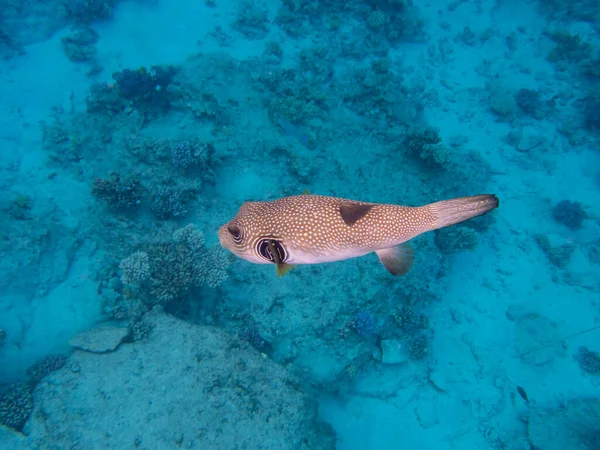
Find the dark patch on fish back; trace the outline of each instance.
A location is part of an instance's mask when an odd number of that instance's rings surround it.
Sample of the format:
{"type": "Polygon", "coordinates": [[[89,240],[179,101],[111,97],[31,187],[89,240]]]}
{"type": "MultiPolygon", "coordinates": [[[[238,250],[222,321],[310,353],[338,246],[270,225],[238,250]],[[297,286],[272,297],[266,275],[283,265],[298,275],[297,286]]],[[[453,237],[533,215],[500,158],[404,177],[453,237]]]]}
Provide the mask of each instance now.
{"type": "Polygon", "coordinates": [[[373,205],[364,204],[352,202],[345,202],[340,205],[340,213],[346,225],[351,226],[355,224],[359,220],[363,217],[372,209],[373,205]]]}

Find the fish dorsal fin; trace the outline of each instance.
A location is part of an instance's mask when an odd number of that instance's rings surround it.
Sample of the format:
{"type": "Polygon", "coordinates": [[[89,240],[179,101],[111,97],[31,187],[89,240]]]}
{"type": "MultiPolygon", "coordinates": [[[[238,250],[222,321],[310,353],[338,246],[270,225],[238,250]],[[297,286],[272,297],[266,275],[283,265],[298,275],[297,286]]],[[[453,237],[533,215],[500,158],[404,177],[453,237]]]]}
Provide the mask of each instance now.
{"type": "Polygon", "coordinates": [[[276,274],[278,278],[280,278],[286,275],[290,270],[294,268],[294,266],[289,264],[283,263],[278,263],[280,264],[276,264],[276,274]]]}
{"type": "Polygon", "coordinates": [[[347,201],[340,204],[340,213],[346,225],[350,226],[354,225],[357,221],[363,217],[372,209],[373,205],[363,204],[355,202],[347,201]]]}
{"type": "Polygon", "coordinates": [[[310,195],[310,191],[308,189],[304,189],[301,195],[310,195]]]}
{"type": "Polygon", "coordinates": [[[414,260],[414,251],[412,247],[408,242],[400,245],[393,247],[376,251],[377,254],[381,262],[388,272],[395,276],[403,275],[410,271],[414,260]]]}

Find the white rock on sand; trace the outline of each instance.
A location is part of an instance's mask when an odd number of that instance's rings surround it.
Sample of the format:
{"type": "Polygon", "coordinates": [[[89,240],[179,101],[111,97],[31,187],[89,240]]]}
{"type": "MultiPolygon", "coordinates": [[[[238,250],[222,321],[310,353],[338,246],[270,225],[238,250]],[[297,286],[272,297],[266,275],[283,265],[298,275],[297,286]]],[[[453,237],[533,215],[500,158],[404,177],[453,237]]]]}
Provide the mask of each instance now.
{"type": "Polygon", "coordinates": [[[124,327],[104,326],[81,333],[72,338],[69,342],[70,345],[79,349],[95,353],[103,353],[115,350],[120,344],[129,334],[129,329],[124,327]]]}

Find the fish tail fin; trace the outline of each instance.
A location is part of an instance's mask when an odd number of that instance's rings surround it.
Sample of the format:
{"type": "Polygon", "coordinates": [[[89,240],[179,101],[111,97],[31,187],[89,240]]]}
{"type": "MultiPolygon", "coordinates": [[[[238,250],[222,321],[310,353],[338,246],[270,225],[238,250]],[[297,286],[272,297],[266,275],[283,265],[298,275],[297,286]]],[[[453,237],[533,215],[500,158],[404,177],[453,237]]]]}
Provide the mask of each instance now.
{"type": "Polygon", "coordinates": [[[433,203],[426,207],[435,217],[435,224],[431,229],[437,229],[450,226],[487,213],[499,206],[499,200],[494,194],[485,194],[474,196],[457,198],[433,203]]]}

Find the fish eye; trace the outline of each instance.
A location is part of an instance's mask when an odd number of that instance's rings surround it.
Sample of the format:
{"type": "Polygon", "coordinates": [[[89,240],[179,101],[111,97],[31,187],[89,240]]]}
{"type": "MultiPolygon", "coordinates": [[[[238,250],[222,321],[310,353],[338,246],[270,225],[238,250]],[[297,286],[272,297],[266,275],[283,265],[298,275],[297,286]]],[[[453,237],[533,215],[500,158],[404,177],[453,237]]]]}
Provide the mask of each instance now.
{"type": "Polygon", "coordinates": [[[259,242],[259,243],[257,247],[257,250],[260,256],[269,261],[274,261],[274,258],[269,248],[268,240],[264,239],[259,242]]]}
{"type": "Polygon", "coordinates": [[[281,263],[285,262],[289,258],[284,247],[279,241],[271,239],[263,239],[258,242],[256,249],[259,255],[264,259],[271,262],[277,262],[281,263]],[[277,254],[274,256],[272,250],[274,250],[277,254]]]}
{"type": "Polygon", "coordinates": [[[230,233],[234,241],[238,242],[241,241],[242,237],[242,233],[241,229],[237,226],[233,225],[231,225],[227,227],[228,232],[230,233]]]}

